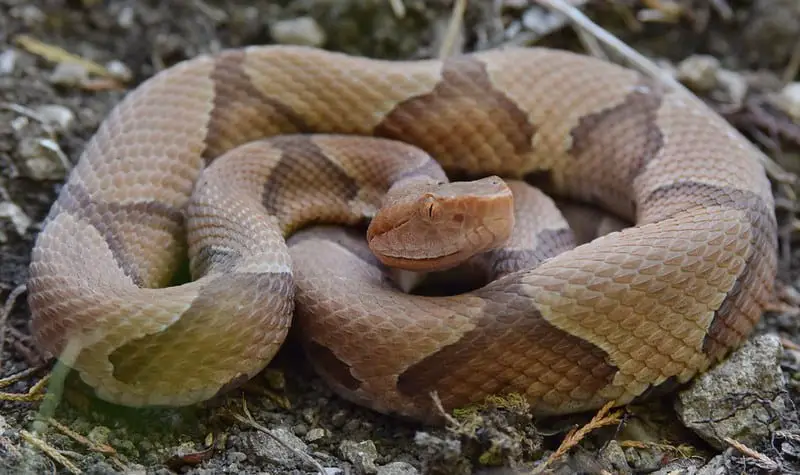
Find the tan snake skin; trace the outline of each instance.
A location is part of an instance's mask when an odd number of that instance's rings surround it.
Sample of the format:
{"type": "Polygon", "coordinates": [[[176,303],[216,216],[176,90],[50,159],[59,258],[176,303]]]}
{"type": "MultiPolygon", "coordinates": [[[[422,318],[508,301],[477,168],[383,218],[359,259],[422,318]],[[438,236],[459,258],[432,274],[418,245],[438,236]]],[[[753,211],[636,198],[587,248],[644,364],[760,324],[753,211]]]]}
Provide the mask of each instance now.
{"type": "MultiPolygon", "coordinates": [[[[33,252],[29,290],[33,334],[39,347],[75,368],[101,398],[124,405],[184,405],[205,400],[252,377],[269,362],[287,335],[298,296],[296,317],[313,365],[342,396],[380,411],[428,421],[433,413],[429,392],[436,391],[447,409],[481,400],[487,393],[524,393],[537,414],[555,414],[596,408],[611,399],[622,405],[664,382],[687,382],[746,340],[772,295],[776,268],[776,225],[771,188],[755,149],[709,112],[632,71],[573,53],[543,49],[517,49],[476,53],[440,61],[387,62],[298,47],[259,47],[227,51],[182,62],[145,82],[117,106],[93,137],[53,206],[33,252]],[[277,135],[316,132],[389,138],[417,146],[435,158],[451,176],[495,175],[537,183],[554,195],[595,203],[637,225],[596,239],[528,269],[510,273],[470,293],[447,297],[408,296],[390,287],[375,259],[341,236],[332,240],[300,232],[288,247],[283,239],[308,222],[355,224],[374,214],[388,185],[406,171],[435,174],[423,154],[396,142],[351,141],[341,137],[283,137],[247,145],[204,168],[223,153],[249,141],[277,135]],[[195,281],[168,287],[189,249],[195,281]],[[225,166],[240,159],[240,168],[225,166]]],[[[544,247],[558,241],[564,225],[555,217],[538,238],[544,247]]]]}

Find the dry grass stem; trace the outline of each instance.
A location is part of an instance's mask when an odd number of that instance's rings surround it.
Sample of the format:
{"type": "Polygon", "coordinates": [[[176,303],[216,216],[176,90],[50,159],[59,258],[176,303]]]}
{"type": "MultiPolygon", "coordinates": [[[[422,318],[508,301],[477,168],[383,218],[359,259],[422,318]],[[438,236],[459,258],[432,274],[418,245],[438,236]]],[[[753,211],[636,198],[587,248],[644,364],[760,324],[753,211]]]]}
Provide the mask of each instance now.
{"type": "Polygon", "coordinates": [[[242,409],[245,415],[245,417],[232,411],[230,414],[233,418],[240,422],[250,426],[262,432],[274,440],[283,447],[300,458],[307,461],[322,475],[326,475],[326,471],[319,462],[309,455],[290,446],[273,434],[265,427],[254,420],[244,400],[242,402],[242,409]]]}
{"type": "Polygon", "coordinates": [[[778,463],[757,451],[748,447],[742,443],[728,437],[724,437],[723,440],[741,453],[757,461],[764,469],[772,471],[778,470],[780,466],[778,463]]]}
{"type": "Polygon", "coordinates": [[[614,401],[610,401],[600,409],[592,419],[585,425],[577,429],[573,428],[567,435],[556,450],[546,459],[544,463],[536,467],[533,473],[537,474],[542,472],[554,462],[566,454],[591,432],[599,428],[620,423],[623,412],[619,410],[609,413],[607,412],[614,406],[614,401]]]}
{"type": "Polygon", "coordinates": [[[455,0],[447,30],[438,54],[438,59],[444,59],[454,54],[454,47],[463,23],[463,18],[466,8],[467,0],[455,0]]]}
{"type": "Polygon", "coordinates": [[[56,449],[43,440],[37,437],[31,433],[25,430],[20,430],[20,437],[31,445],[40,450],[53,460],[66,468],[70,473],[77,474],[83,473],[79,468],[56,449]]]}

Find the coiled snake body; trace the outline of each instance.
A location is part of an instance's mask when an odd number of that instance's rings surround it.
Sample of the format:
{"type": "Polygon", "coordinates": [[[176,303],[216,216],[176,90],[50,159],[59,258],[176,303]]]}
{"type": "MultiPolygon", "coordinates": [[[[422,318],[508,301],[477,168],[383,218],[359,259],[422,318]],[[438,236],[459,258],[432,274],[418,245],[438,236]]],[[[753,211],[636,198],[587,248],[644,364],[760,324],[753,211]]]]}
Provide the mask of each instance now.
{"type": "MultiPolygon", "coordinates": [[[[588,410],[611,400],[624,404],[664,381],[684,382],[724,357],[750,334],[772,294],[776,268],[776,226],[771,188],[755,149],[703,108],[630,70],[571,53],[538,48],[473,53],[440,61],[388,62],[300,47],[264,46],[231,50],[186,61],[154,76],[128,95],[111,113],[90,141],[54,205],[34,248],[29,289],[33,336],[39,347],[71,365],[102,399],[126,405],[183,405],[205,400],[253,376],[268,363],[282,343],[295,313],[311,363],[340,394],[376,410],[427,420],[432,413],[429,393],[435,390],[446,408],[461,406],[493,393],[516,392],[526,395],[536,413],[549,414],[588,410]],[[534,180],[558,196],[595,203],[637,225],[601,237],[528,268],[506,272],[486,286],[462,295],[439,297],[407,295],[391,287],[375,258],[342,239],[300,233],[289,249],[284,238],[308,223],[354,224],[374,215],[391,183],[409,176],[437,177],[437,169],[420,149],[430,154],[449,174],[534,180]],[[182,285],[168,285],[188,251],[195,280],[182,285]]],[[[545,218],[542,231],[528,240],[531,246],[497,251],[518,259],[561,241],[563,221],[545,218]]]]}

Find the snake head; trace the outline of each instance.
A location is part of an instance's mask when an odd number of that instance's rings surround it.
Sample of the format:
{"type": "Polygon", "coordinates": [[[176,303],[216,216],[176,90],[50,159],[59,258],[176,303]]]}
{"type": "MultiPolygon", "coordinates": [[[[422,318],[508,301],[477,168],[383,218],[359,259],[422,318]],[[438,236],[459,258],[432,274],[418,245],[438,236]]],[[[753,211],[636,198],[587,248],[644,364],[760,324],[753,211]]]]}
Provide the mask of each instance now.
{"type": "Polygon", "coordinates": [[[514,205],[511,189],[497,175],[473,181],[442,183],[429,181],[402,183],[391,188],[383,205],[371,222],[367,232],[367,240],[370,248],[377,258],[387,266],[414,271],[437,271],[454,267],[474,255],[503,245],[510,237],[514,224],[514,205]]]}

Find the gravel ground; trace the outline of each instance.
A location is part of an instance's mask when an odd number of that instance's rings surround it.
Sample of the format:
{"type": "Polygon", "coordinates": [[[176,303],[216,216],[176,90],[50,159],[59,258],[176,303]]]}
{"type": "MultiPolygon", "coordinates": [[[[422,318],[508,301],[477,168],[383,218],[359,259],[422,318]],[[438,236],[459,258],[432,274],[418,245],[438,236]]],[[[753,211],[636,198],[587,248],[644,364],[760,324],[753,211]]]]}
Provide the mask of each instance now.
{"type": "MultiPolygon", "coordinates": [[[[177,61],[224,47],[279,42],[310,44],[372,57],[417,58],[436,56],[445,40],[452,1],[305,0],[270,2],[173,2],[110,0],[0,0],[0,295],[7,300],[25,280],[33,239],[65,175],[62,161],[74,161],[105,115],[135,84],[177,61]],[[102,74],[47,58],[60,54],[55,47],[95,63],[102,74]]],[[[255,379],[242,398],[234,395],[214,405],[167,411],[124,409],[92,399],[78,382],[68,379],[61,401],[0,400],[0,469],[15,473],[306,473],[438,473],[515,473],[552,455],[571,427],[586,424],[592,414],[532,423],[520,401],[501,401],[484,411],[466,415],[459,428],[433,430],[373,413],[339,400],[312,371],[296,347],[287,345],[265,373],[255,379]],[[267,432],[243,421],[243,400],[253,420],[267,432]]],[[[785,170],[800,172],[800,95],[783,85],[800,79],[800,8],[795,0],[663,2],[660,10],[646,10],[636,1],[591,2],[590,14],[598,23],[671,70],[768,152],[785,170]]],[[[550,466],[557,473],[630,473],[636,472],[687,473],[707,463],[706,473],[796,472],[800,449],[790,416],[775,415],[783,424],[760,435],[749,444],[767,460],[719,446],[684,419],[668,397],[630,410],[625,422],[597,429],[550,466]]],[[[767,315],[757,333],[776,338],[753,346],[764,362],[762,374],[783,375],[781,407],[796,416],[800,367],[797,281],[800,256],[791,246],[796,241],[795,186],[785,183],[776,188],[782,231],[781,285],[786,307],[767,315]]],[[[470,3],[455,47],[464,51],[510,44],[538,43],[582,51],[578,35],[556,18],[522,0],[470,3]]],[[[44,375],[26,337],[28,312],[22,293],[0,331],[4,336],[0,378],[33,368],[31,374],[0,389],[23,395],[44,375]]]]}

